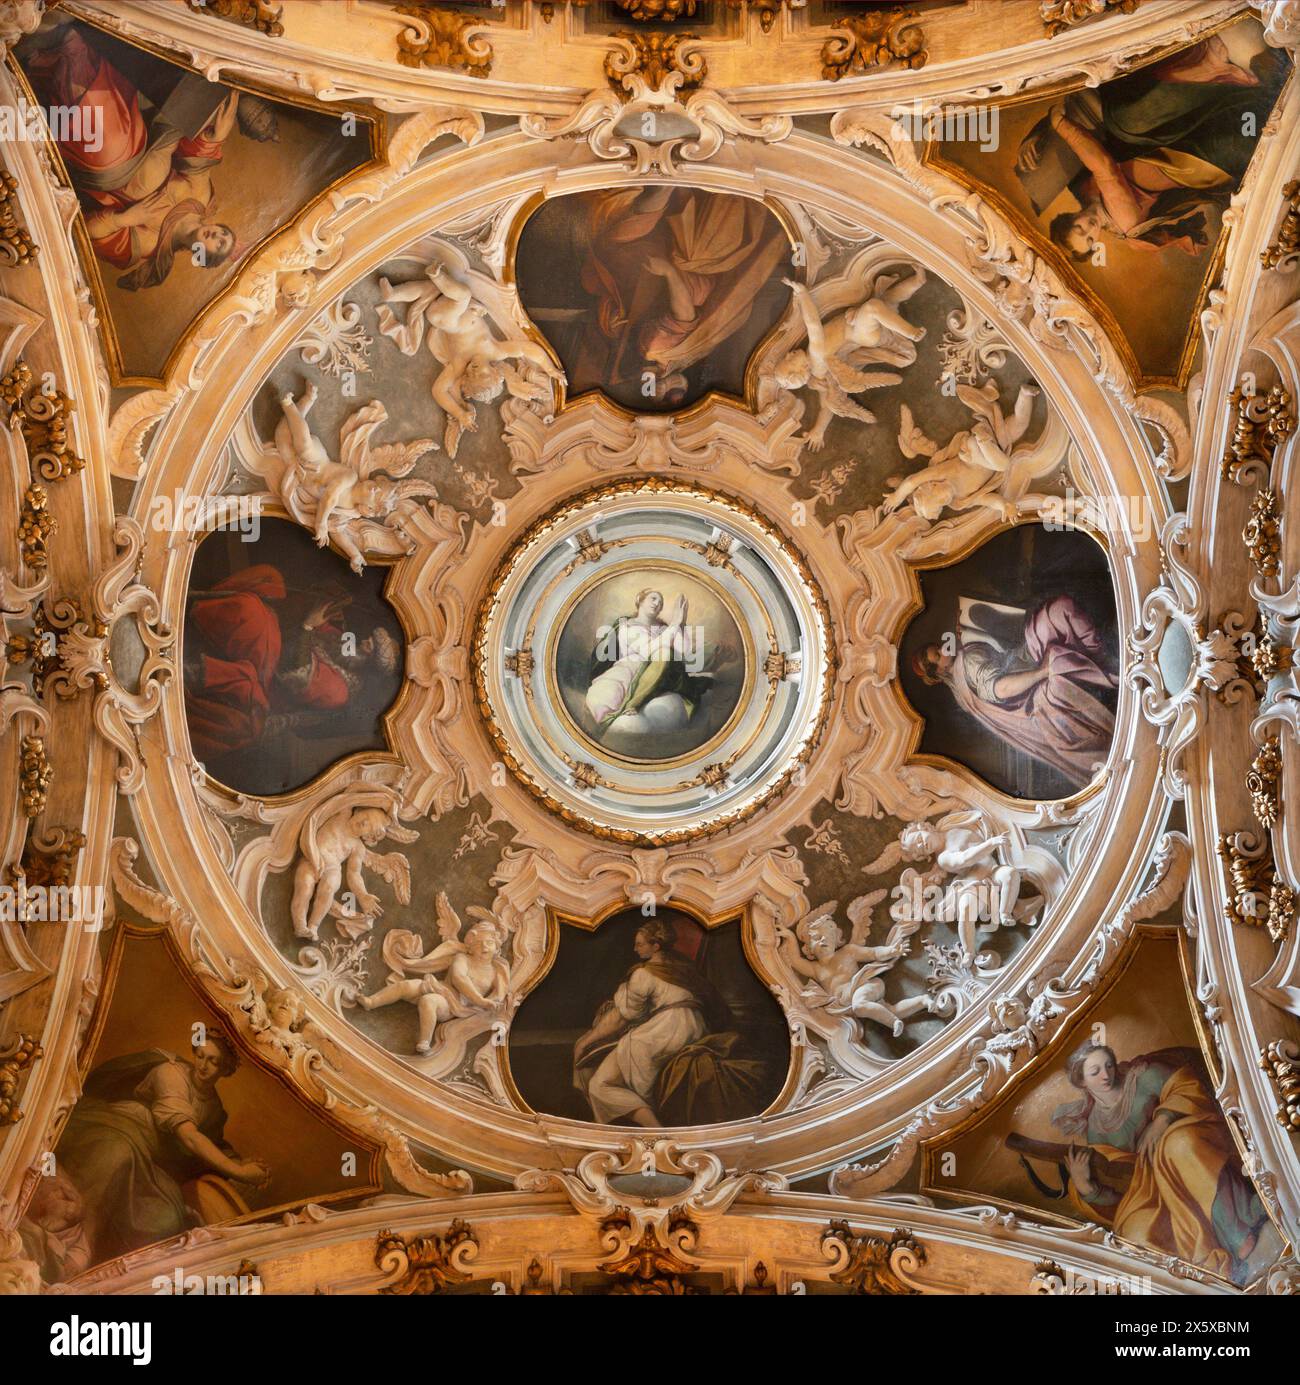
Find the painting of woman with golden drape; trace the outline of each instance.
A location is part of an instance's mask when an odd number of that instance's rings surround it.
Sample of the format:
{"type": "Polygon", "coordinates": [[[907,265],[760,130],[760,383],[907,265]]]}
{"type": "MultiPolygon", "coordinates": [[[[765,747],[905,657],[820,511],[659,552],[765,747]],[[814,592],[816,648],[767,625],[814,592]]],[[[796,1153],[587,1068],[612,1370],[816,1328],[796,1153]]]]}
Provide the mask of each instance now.
{"type": "Polygon", "coordinates": [[[573,394],[600,389],[616,402],[639,411],[685,408],[713,388],[743,398],[745,368],[751,353],[789,304],[789,289],[781,281],[790,268],[791,245],[775,217],[760,201],[694,189],[655,186],[605,189],[553,200],[525,225],[516,261],[521,302],[561,356],[573,394]]]}
{"type": "Polygon", "coordinates": [[[1075,1050],[1068,1062],[1068,1080],[1082,1095],[1056,1109],[1051,1123],[1067,1143],[1056,1147],[1017,1134],[1007,1144],[1021,1151],[1024,1168],[1039,1189],[1054,1197],[1068,1196],[1086,1220],[1101,1222],[1121,1238],[1180,1259],[1238,1284],[1246,1281],[1252,1255],[1269,1223],[1258,1194],[1245,1176],[1230,1131],[1212,1095],[1201,1057],[1195,1049],[1169,1048],[1118,1061],[1112,1048],[1090,1041],[1075,1050]],[[1061,1191],[1047,1189],[1025,1157],[1048,1157],[1060,1155],[1061,1191]]]}

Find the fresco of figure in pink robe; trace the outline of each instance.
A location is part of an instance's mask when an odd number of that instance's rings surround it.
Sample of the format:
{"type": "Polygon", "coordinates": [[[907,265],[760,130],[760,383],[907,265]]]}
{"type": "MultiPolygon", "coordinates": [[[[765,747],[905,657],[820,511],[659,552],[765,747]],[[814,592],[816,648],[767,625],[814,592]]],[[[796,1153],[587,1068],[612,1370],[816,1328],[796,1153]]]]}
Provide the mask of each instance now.
{"type": "Polygon", "coordinates": [[[1119,666],[1113,589],[1102,550],[1089,536],[1025,525],[994,539],[958,565],[920,574],[926,610],[909,625],[901,647],[900,668],[905,693],[926,721],[918,751],[958,760],[1000,790],[1023,799],[1063,798],[1087,786],[1104,767],[1113,737],[1119,666]]]}
{"type": "Polygon", "coordinates": [[[115,365],[123,378],[156,379],[186,326],[233,278],[244,255],[346,173],[371,160],[373,126],[369,121],[298,108],[207,80],[55,10],[15,51],[38,103],[63,112],[51,131],[60,157],[81,204],[85,240],[116,337],[115,365]]]}
{"type": "Polygon", "coordinates": [[[713,391],[744,399],[746,367],[752,353],[788,307],[790,291],[781,278],[792,273],[791,244],[774,215],[759,202],[731,195],[658,186],[608,189],[557,198],[543,205],[526,223],[519,241],[516,274],[522,305],[559,355],[567,375],[569,397],[600,390],[621,406],[641,412],[666,412],[686,407],[713,391]]]}

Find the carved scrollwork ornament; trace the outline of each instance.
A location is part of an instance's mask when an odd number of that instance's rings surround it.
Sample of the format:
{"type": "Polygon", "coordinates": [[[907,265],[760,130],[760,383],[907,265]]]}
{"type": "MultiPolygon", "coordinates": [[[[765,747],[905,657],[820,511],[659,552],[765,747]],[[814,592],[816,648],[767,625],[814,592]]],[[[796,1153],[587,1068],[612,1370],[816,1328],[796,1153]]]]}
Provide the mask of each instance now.
{"type": "Polygon", "coordinates": [[[1250,516],[1241,534],[1251,561],[1260,577],[1266,579],[1276,577],[1280,571],[1281,542],[1280,537],[1281,510],[1277,491],[1271,488],[1264,488],[1258,491],[1252,502],[1250,516]]]}
{"type": "Polygon", "coordinates": [[[1230,923],[1249,926],[1265,926],[1272,941],[1283,942],[1288,936],[1296,910],[1296,894],[1276,869],[1272,849],[1268,839],[1248,831],[1221,835],[1217,847],[1227,887],[1226,916],[1230,923]]]}
{"type": "Polygon", "coordinates": [[[1261,1067],[1268,1076],[1280,1102],[1277,1114],[1279,1122],[1293,1134],[1300,1134],[1300,1044],[1293,1040],[1275,1040],[1266,1045],[1261,1054],[1261,1067]]]}
{"type": "Polygon", "coordinates": [[[407,1238],[390,1231],[381,1231],[376,1238],[375,1265],[389,1280],[378,1290],[382,1295],[421,1296],[442,1294],[457,1285],[468,1282],[471,1277],[467,1267],[478,1254],[479,1240],[473,1229],[463,1219],[454,1219],[445,1231],[407,1238]]]}
{"type": "Polygon", "coordinates": [[[833,1264],[828,1278],[857,1295],[911,1296],[925,1291],[912,1276],[927,1260],[927,1250],[906,1230],[896,1229],[888,1238],[854,1232],[846,1220],[831,1221],[821,1237],[822,1252],[833,1264]]]}
{"type": "Polygon", "coordinates": [[[20,1034],[12,1048],[6,1052],[0,1052],[0,1128],[16,1124],[23,1116],[18,1106],[18,1088],[21,1074],[29,1069],[36,1060],[43,1056],[43,1049],[35,1039],[20,1034]]]}
{"type": "Polygon", "coordinates": [[[443,68],[464,72],[473,77],[485,78],[490,74],[493,61],[492,45],[481,31],[485,27],[477,17],[425,1],[398,5],[396,11],[414,21],[404,25],[397,37],[397,61],[407,67],[443,68]]]}
{"type": "Polygon", "coordinates": [[[1039,11],[1048,37],[1055,37],[1096,16],[1115,12],[1129,14],[1135,13],[1142,0],[1039,0],[1039,11]]]}
{"type": "Polygon", "coordinates": [[[84,470],[86,463],[73,448],[69,434],[69,421],[75,410],[75,402],[64,392],[43,386],[33,389],[33,371],[20,359],[10,372],[0,378],[0,400],[8,407],[11,426],[16,422],[21,431],[29,456],[30,463],[41,480],[48,482],[57,481],[84,470]]]}
{"type": "Polygon", "coordinates": [[[1233,431],[1221,462],[1221,479],[1240,485],[1267,480],[1276,449],[1295,431],[1296,418],[1290,393],[1278,385],[1271,387],[1266,394],[1250,392],[1240,385],[1229,395],[1229,403],[1235,412],[1233,431]]]}
{"type": "Polygon", "coordinates": [[[0,261],[12,268],[34,261],[40,249],[19,221],[16,195],[18,186],[16,178],[7,171],[0,170],[0,261]]]}
{"type": "Polygon", "coordinates": [[[928,60],[925,35],[920,25],[914,22],[918,17],[918,11],[897,6],[887,9],[879,8],[867,13],[845,15],[836,20],[834,27],[846,31],[828,39],[821,50],[822,78],[831,82],[883,68],[921,69],[928,60]]]}
{"type": "Polygon", "coordinates": [[[196,12],[211,14],[219,19],[249,27],[269,37],[280,37],[284,31],[282,21],[283,5],[266,0],[187,0],[189,7],[196,12]]]}
{"type": "Polygon", "coordinates": [[[1293,270],[1300,261],[1300,180],[1292,180],[1283,187],[1282,196],[1286,202],[1286,208],[1275,240],[1260,255],[1261,263],[1265,268],[1286,272],[1293,270]]]}
{"type": "Polygon", "coordinates": [[[1251,796],[1252,810],[1257,820],[1264,829],[1272,829],[1277,823],[1280,811],[1279,784],[1282,768],[1280,746],[1277,736],[1270,736],[1262,743],[1252,762],[1246,778],[1246,787],[1251,796]]]}
{"type": "Polygon", "coordinates": [[[20,794],[23,815],[30,819],[39,816],[45,809],[49,787],[54,773],[46,755],[45,740],[42,736],[31,734],[23,736],[21,746],[20,794]]]}

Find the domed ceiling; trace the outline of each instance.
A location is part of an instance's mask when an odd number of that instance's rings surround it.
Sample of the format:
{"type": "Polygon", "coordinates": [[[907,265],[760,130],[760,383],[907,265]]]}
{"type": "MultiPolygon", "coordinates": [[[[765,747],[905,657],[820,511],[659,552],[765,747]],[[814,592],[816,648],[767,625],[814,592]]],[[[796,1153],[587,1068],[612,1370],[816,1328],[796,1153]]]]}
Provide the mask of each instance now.
{"type": "Polygon", "coordinates": [[[1300,22],[1289,3],[975,0],[902,9],[829,0],[381,5],[4,0],[0,377],[6,815],[0,957],[0,1286],[17,1291],[149,1292],[162,1276],[251,1277],[262,1292],[1047,1293],[1125,1289],[1189,1295],[1295,1290],[1300,972],[1295,911],[1297,541],[1286,525],[1300,347],[1300,124],[1292,69],[1300,22]]]}

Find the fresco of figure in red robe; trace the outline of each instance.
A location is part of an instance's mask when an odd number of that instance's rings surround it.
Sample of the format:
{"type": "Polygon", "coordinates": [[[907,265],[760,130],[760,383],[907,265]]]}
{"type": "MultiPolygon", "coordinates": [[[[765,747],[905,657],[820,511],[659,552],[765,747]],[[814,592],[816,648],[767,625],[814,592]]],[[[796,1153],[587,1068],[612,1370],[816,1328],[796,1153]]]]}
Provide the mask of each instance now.
{"type": "Polygon", "coordinates": [[[286,522],[264,521],[260,540],[248,544],[232,531],[215,532],[199,547],[188,593],[184,643],[186,711],[193,756],[214,779],[239,792],[264,796],[300,787],[347,753],[385,746],[381,719],[400,689],[402,656],[401,628],[380,594],[384,569],[369,569],[359,578],[336,555],[317,549],[306,535],[286,522]]]}
{"type": "Polygon", "coordinates": [[[752,199],[685,188],[654,187],[605,189],[553,199],[531,217],[520,236],[516,267],[521,302],[563,361],[570,397],[598,389],[622,406],[641,412],[666,412],[690,406],[712,390],[743,399],[748,358],[788,307],[790,290],[781,280],[791,272],[791,243],[772,212],[752,199]]]}
{"type": "Polygon", "coordinates": [[[65,14],[51,10],[38,31],[16,46],[18,60],[39,104],[62,113],[50,132],[81,206],[86,240],[111,315],[119,373],[129,377],[157,377],[182,330],[236,273],[242,256],[350,169],[366,164],[372,156],[372,125],[354,118],[348,129],[338,117],[272,100],[210,81],[65,14]]]}

